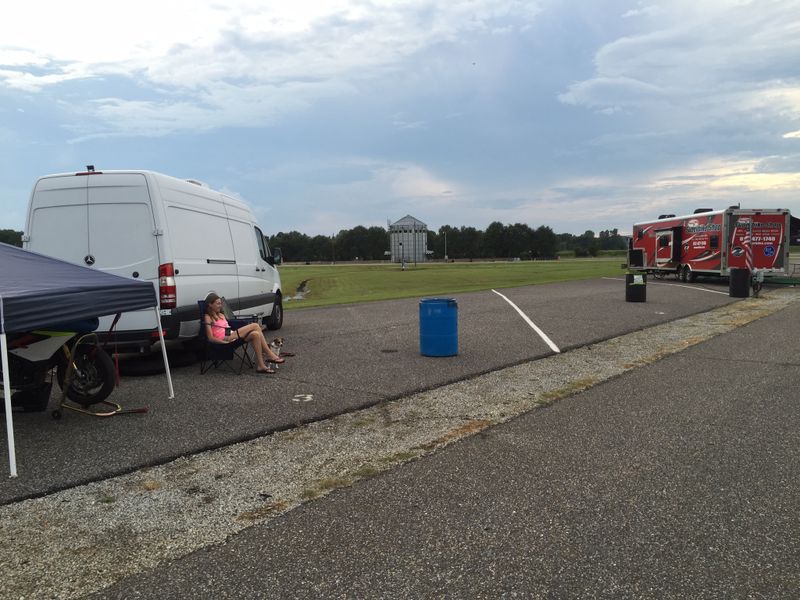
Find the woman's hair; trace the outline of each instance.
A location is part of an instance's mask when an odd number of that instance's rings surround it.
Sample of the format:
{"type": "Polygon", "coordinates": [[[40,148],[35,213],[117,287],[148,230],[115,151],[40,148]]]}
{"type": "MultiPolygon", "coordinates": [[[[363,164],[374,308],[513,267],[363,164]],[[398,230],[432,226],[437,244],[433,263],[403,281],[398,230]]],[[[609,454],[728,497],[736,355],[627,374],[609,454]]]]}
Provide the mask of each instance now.
{"type": "Polygon", "coordinates": [[[216,300],[221,297],[215,293],[211,292],[207,296],[205,300],[206,306],[206,312],[209,316],[213,316],[211,310],[212,312],[211,306],[216,300]]]}

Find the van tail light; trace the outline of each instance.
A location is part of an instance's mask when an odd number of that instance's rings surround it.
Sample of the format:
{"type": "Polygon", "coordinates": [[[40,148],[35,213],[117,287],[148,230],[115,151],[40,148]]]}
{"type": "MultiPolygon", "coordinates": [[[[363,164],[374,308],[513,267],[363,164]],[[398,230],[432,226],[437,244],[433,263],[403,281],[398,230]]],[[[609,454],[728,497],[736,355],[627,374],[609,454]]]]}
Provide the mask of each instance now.
{"type": "Polygon", "coordinates": [[[159,286],[160,308],[175,308],[177,299],[176,296],[176,285],[174,277],[174,270],[173,263],[160,264],[158,269],[159,279],[159,286]]]}

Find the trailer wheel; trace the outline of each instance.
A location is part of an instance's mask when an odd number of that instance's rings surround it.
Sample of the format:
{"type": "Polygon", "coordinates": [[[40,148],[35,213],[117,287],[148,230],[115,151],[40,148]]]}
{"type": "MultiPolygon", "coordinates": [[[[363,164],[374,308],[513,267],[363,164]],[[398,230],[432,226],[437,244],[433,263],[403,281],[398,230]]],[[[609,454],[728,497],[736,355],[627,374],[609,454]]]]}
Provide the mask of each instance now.
{"type": "Polygon", "coordinates": [[[690,268],[686,265],[682,267],[681,274],[681,281],[685,283],[689,282],[690,274],[690,268]]]}

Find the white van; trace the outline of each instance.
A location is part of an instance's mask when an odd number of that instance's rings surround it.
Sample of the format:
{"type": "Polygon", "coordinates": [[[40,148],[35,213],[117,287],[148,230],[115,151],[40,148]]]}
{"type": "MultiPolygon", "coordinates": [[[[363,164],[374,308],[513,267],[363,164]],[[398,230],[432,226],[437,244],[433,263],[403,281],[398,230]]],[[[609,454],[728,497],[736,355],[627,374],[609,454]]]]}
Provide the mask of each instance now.
{"type": "MultiPolygon", "coordinates": [[[[151,171],[96,171],[90,166],[83,172],[43,176],[36,182],[30,200],[23,243],[27,249],[130,278],[152,281],[158,286],[162,324],[166,338],[189,340],[198,336],[200,317],[198,303],[211,291],[225,297],[235,314],[255,315],[268,329],[280,329],[283,321],[281,280],[275,265],[281,263],[279,250],[273,256],[251,210],[245,203],[192,180],[182,180],[151,171]]],[[[114,328],[119,349],[148,351],[158,334],[152,311],[124,313],[114,328]]],[[[104,317],[97,331],[106,331],[111,327],[112,317],[104,317]]]]}

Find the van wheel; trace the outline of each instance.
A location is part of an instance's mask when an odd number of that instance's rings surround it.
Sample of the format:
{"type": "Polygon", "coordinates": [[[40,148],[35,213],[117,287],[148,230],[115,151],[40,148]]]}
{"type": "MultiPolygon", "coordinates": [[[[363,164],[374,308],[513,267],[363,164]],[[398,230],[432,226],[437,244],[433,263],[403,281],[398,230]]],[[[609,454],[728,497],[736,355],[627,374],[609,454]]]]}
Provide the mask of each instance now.
{"type": "Polygon", "coordinates": [[[267,329],[272,330],[277,330],[282,327],[283,317],[282,299],[279,294],[276,298],[271,315],[266,320],[267,329]]]}

